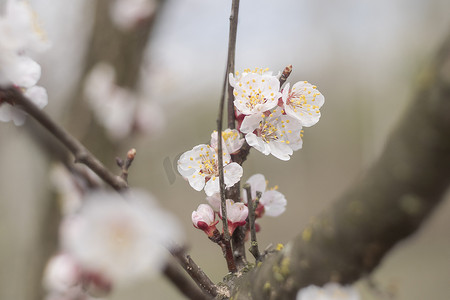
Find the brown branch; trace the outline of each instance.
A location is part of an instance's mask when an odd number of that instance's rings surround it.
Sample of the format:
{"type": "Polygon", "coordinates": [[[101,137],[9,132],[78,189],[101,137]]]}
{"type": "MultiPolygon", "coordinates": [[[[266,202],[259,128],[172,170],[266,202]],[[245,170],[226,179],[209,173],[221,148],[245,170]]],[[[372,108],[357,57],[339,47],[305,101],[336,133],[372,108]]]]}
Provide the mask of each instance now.
{"type": "MultiPolygon", "coordinates": [[[[239,4],[240,0],[233,0],[231,12],[230,16],[229,39],[228,49],[227,70],[226,78],[228,79],[228,73],[235,73],[235,55],[236,49],[237,29],[239,10],[239,4]]],[[[228,83],[228,99],[227,103],[228,111],[228,128],[233,129],[235,128],[235,118],[234,101],[233,88],[228,83]]]]}
{"type": "Polygon", "coordinates": [[[185,295],[188,299],[197,300],[203,300],[214,299],[209,295],[204,293],[191,281],[179,270],[178,266],[174,264],[171,260],[169,260],[163,271],[164,275],[177,287],[179,291],[185,295]]]}
{"type": "Polygon", "coordinates": [[[253,200],[251,194],[251,188],[249,184],[245,184],[247,185],[244,185],[244,190],[245,188],[247,194],[248,210],[249,211],[248,216],[249,226],[251,238],[251,246],[249,250],[257,261],[261,260],[261,255],[259,249],[256,237],[255,222],[255,211],[257,207],[261,193],[259,191],[258,194],[257,199],[253,200]]]}
{"type": "Polygon", "coordinates": [[[294,299],[299,289],[311,284],[322,285],[330,281],[337,281],[344,284],[352,283],[378,266],[381,260],[396,243],[415,232],[441,201],[450,184],[450,93],[450,36],[439,53],[431,70],[426,71],[427,77],[403,119],[392,133],[381,156],[362,179],[337,200],[335,204],[316,218],[292,241],[280,252],[272,256],[237,283],[239,285],[233,292],[233,299],[294,299]]]}
{"type": "Polygon", "coordinates": [[[213,297],[216,297],[218,293],[216,285],[210,279],[203,271],[192,259],[189,255],[185,253],[184,249],[178,249],[172,252],[173,255],[178,261],[183,268],[190,276],[195,282],[199,288],[208,293],[213,297]]]}
{"type": "Polygon", "coordinates": [[[225,234],[220,234],[218,230],[217,229],[213,231],[213,236],[209,237],[209,239],[220,246],[222,250],[224,257],[226,261],[229,272],[235,273],[237,270],[235,263],[234,258],[232,251],[230,242],[225,240],[224,235],[225,234]]]}
{"type": "Polygon", "coordinates": [[[0,98],[5,98],[12,99],[13,103],[25,111],[44,127],[70,151],[75,156],[75,162],[83,163],[98,175],[103,180],[116,190],[120,191],[128,188],[127,183],[120,177],[113,174],[93,155],[75,138],[71,135],[63,128],[54,122],[45,112],[41,110],[23,95],[20,91],[15,88],[10,88],[6,89],[0,89],[0,98]]]}
{"type": "Polygon", "coordinates": [[[121,168],[121,173],[120,177],[126,182],[128,183],[128,171],[136,155],[136,151],[133,147],[133,149],[131,149],[127,152],[127,156],[125,160],[126,161],[124,161],[118,157],[116,157],[116,161],[117,165],[121,168]]]}
{"type": "MultiPolygon", "coordinates": [[[[224,243],[222,248],[228,260],[229,255],[228,252],[232,253],[231,249],[230,236],[228,231],[228,227],[226,207],[225,186],[224,182],[223,167],[222,131],[223,115],[224,105],[228,83],[228,75],[230,71],[230,67],[234,68],[235,49],[237,29],[237,21],[239,6],[239,0],[233,0],[232,5],[232,9],[230,17],[230,29],[228,47],[228,52],[227,63],[220,101],[219,108],[219,112],[217,121],[218,143],[218,156],[220,192],[221,198],[222,220],[224,234],[222,243],[224,243]]],[[[232,118],[234,118],[234,110],[233,108],[232,118]]],[[[227,260],[229,267],[231,263],[227,260]]],[[[233,122],[233,129],[234,127],[234,120],[233,122]]],[[[230,111],[227,112],[230,115],[230,111]]],[[[236,270],[234,266],[233,270],[236,270]]],[[[230,121],[230,116],[228,117],[230,121]]]]}

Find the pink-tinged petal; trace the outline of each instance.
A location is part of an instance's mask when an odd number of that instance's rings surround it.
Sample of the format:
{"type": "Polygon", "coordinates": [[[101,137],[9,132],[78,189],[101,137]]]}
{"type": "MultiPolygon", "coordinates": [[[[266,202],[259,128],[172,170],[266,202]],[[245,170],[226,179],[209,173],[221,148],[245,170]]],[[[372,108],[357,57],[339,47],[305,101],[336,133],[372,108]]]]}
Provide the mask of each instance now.
{"type": "Polygon", "coordinates": [[[227,220],[233,223],[245,224],[245,221],[248,215],[248,210],[247,206],[243,203],[239,202],[235,203],[233,200],[227,199],[226,201],[227,215],[227,220]]]}
{"type": "Polygon", "coordinates": [[[239,181],[243,174],[243,168],[238,164],[234,162],[231,163],[224,167],[224,181],[227,188],[231,187],[239,181]]]}

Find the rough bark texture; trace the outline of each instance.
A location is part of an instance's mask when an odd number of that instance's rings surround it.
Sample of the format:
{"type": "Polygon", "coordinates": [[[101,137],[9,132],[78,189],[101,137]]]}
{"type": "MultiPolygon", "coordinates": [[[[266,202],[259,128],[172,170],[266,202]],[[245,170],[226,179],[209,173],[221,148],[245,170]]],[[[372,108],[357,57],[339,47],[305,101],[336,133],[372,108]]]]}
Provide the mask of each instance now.
{"type": "Polygon", "coordinates": [[[416,95],[403,118],[391,135],[381,156],[368,171],[365,176],[336,201],[334,205],[316,218],[292,241],[284,249],[268,259],[238,281],[232,299],[294,299],[298,290],[311,284],[322,285],[330,281],[336,281],[342,283],[352,283],[365,274],[369,273],[378,265],[385,254],[399,241],[413,233],[440,202],[450,182],[450,39],[448,39],[437,56],[431,67],[427,70],[416,95]]]}

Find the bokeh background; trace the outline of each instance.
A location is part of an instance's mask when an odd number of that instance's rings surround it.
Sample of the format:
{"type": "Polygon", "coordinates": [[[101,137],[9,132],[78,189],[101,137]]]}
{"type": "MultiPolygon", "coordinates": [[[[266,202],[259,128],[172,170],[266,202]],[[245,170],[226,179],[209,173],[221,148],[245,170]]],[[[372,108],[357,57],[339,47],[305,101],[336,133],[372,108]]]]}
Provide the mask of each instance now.
{"type": "MultiPolygon", "coordinates": [[[[263,173],[271,186],[277,185],[288,200],[288,210],[275,220],[268,217],[261,220],[262,229],[258,237],[263,249],[269,244],[285,243],[295,236],[311,218],[325,208],[359,177],[378,156],[391,129],[396,123],[415,91],[415,84],[422,75],[421,71],[437,50],[440,43],[450,31],[450,2],[446,0],[401,0],[391,1],[341,0],[294,1],[242,0],[241,4],[236,55],[236,69],[268,67],[276,73],[291,63],[294,68],[289,81],[307,80],[317,86],[326,99],[319,124],[305,130],[304,145],[287,163],[253,150],[244,165],[244,180],[255,173],[263,173]]],[[[177,174],[175,166],[178,155],[198,144],[207,142],[215,125],[222,82],[225,68],[230,0],[172,0],[165,3],[150,37],[143,66],[142,86],[148,98],[162,108],[162,120],[157,130],[146,136],[136,136],[127,140],[118,156],[123,156],[128,148],[135,147],[139,153],[129,176],[130,185],[144,188],[152,192],[164,207],[173,212],[183,225],[192,257],[216,283],[226,274],[226,266],[219,248],[191,225],[190,214],[205,199],[205,193],[195,191],[177,174]]],[[[29,137],[27,130],[8,123],[0,126],[0,299],[40,299],[36,290],[39,282],[47,229],[43,228],[54,196],[49,170],[53,163],[29,137]]],[[[415,235],[399,244],[384,260],[375,273],[378,288],[394,295],[392,299],[448,299],[450,292],[450,202],[448,198],[415,235]]],[[[70,114],[71,96],[76,93],[94,17],[94,1],[86,0],[61,1],[30,0],[53,47],[37,58],[44,68],[41,84],[47,88],[50,100],[45,110],[63,125],[70,114]]],[[[184,299],[162,278],[141,281],[132,286],[115,291],[109,299],[184,299]]],[[[357,283],[364,299],[390,299],[369,288],[366,281],[362,280],[357,283]]],[[[102,159],[102,152],[93,152],[102,159]]]]}

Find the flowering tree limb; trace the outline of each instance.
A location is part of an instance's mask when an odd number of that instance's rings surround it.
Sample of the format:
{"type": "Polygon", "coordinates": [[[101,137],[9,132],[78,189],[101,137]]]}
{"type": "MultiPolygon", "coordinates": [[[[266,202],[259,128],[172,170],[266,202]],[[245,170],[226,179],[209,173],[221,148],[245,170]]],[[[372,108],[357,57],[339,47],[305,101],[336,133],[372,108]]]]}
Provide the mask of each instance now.
{"type": "Polygon", "coordinates": [[[450,183],[450,133],[450,42],[450,36],[438,54],[421,87],[402,120],[392,133],[381,156],[368,171],[364,177],[344,194],[327,210],[317,217],[293,240],[281,251],[271,257],[244,277],[239,279],[233,293],[233,299],[294,299],[298,290],[311,284],[320,285],[333,281],[348,284],[373,271],[381,260],[396,243],[414,233],[440,202],[450,183]]]}

